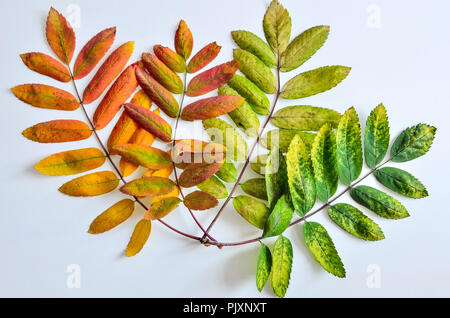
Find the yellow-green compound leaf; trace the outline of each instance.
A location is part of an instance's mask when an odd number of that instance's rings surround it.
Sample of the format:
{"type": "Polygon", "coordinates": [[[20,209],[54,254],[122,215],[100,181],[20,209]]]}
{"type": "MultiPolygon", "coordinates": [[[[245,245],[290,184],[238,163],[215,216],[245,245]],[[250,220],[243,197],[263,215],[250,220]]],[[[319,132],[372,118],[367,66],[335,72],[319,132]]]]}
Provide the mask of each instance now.
{"type": "Polygon", "coordinates": [[[113,172],[109,171],[102,171],[100,172],[96,172],[79,177],[67,182],[60,187],[59,191],[67,195],[78,197],[95,196],[104,194],[113,191],[119,184],[119,180],[113,172]]]}
{"type": "Polygon", "coordinates": [[[333,110],[321,107],[307,106],[289,106],[281,109],[272,117],[272,122],[276,127],[288,129],[294,129],[308,131],[317,131],[325,124],[330,124],[332,128],[337,128],[341,115],[341,114],[333,110]]]}
{"type": "Polygon", "coordinates": [[[245,140],[234,127],[222,120],[217,118],[211,118],[202,121],[204,129],[206,130],[210,137],[212,142],[218,143],[224,145],[227,149],[227,157],[232,158],[236,161],[243,161],[246,159],[247,149],[247,145],[245,140]]]}
{"type": "Polygon", "coordinates": [[[150,235],[151,231],[151,221],[147,219],[141,219],[137,224],[134,230],[126,249],[126,257],[130,257],[134,256],[140,252],[148,239],[150,235]]]}
{"type": "Polygon", "coordinates": [[[337,151],[337,161],[339,177],[342,182],[346,185],[349,185],[358,178],[361,172],[363,163],[361,139],[361,134],[358,115],[353,107],[352,107],[345,112],[345,113],[342,117],[338,126],[336,135],[337,151]]]}
{"type": "Polygon", "coordinates": [[[417,179],[411,174],[403,170],[397,168],[389,167],[384,167],[374,172],[374,175],[379,182],[391,190],[408,197],[417,199],[427,197],[428,193],[424,185],[417,179]]]}
{"type": "Polygon", "coordinates": [[[228,196],[228,192],[226,187],[216,176],[212,176],[212,177],[197,185],[197,188],[204,192],[205,192],[212,195],[213,196],[218,199],[222,199],[227,197],[228,196]]]}
{"type": "Polygon", "coordinates": [[[54,154],[41,160],[34,168],[43,174],[54,176],[71,175],[80,173],[95,169],[103,165],[106,159],[106,157],[100,149],[96,148],[83,148],[85,149],[72,150],[54,154]]]}
{"type": "Polygon", "coordinates": [[[316,135],[315,133],[305,132],[300,130],[294,129],[275,129],[268,132],[262,137],[260,142],[262,146],[270,150],[274,147],[278,146],[280,151],[284,153],[287,152],[289,146],[292,140],[296,135],[300,135],[300,136],[306,146],[308,153],[310,149],[316,135]]]}
{"type": "Polygon", "coordinates": [[[387,152],[389,145],[390,136],[389,131],[389,124],[386,110],[383,104],[379,104],[371,113],[367,120],[365,129],[364,148],[365,160],[368,167],[374,169],[377,165],[381,163],[387,152]]]}
{"type": "Polygon", "coordinates": [[[300,136],[296,135],[292,140],[287,153],[286,158],[288,180],[289,188],[294,208],[298,215],[303,216],[309,211],[311,210],[315,203],[316,199],[316,193],[315,182],[311,164],[311,160],[308,152],[300,136]]]}
{"type": "Polygon", "coordinates": [[[369,209],[377,214],[382,217],[392,219],[399,219],[404,218],[409,216],[409,214],[404,206],[398,201],[384,192],[368,186],[358,186],[351,189],[350,194],[353,199],[358,203],[369,209]]]}
{"type": "Polygon", "coordinates": [[[272,259],[273,257],[272,272],[272,286],[275,293],[278,297],[284,297],[286,292],[289,285],[290,277],[292,266],[293,254],[292,245],[289,239],[281,235],[280,235],[275,244],[273,248],[272,259]]]}
{"type": "Polygon", "coordinates": [[[228,81],[227,85],[236,91],[240,96],[244,97],[251,107],[255,113],[262,115],[268,115],[270,108],[270,102],[266,95],[252,82],[246,78],[242,76],[236,74],[228,81]]]}
{"type": "Polygon", "coordinates": [[[152,202],[149,209],[148,210],[145,214],[144,218],[147,219],[153,220],[160,219],[164,217],[174,210],[178,206],[181,201],[182,200],[177,197],[167,197],[162,199],[155,202],[152,202]]]}
{"type": "Polygon", "coordinates": [[[266,183],[265,178],[254,178],[248,180],[241,184],[241,188],[245,193],[255,197],[264,200],[268,200],[267,196],[266,183]]]}
{"type": "Polygon", "coordinates": [[[263,27],[266,39],[272,49],[280,54],[285,50],[288,45],[290,37],[291,31],[291,19],[288,12],[277,0],[273,0],[271,3],[264,16],[263,27]]]}
{"type": "Polygon", "coordinates": [[[148,196],[157,196],[166,194],[172,192],[176,186],[174,182],[168,178],[153,176],[145,177],[131,181],[120,188],[120,191],[128,195],[135,196],[143,197],[148,196]]]}
{"type": "Polygon", "coordinates": [[[318,131],[311,149],[311,158],[315,179],[316,189],[319,200],[326,202],[336,192],[338,185],[338,175],[336,153],[336,143],[335,136],[331,128],[327,123],[318,131]]]}
{"type": "Polygon", "coordinates": [[[327,91],[336,86],[343,80],[346,78],[351,69],[350,67],[336,65],[334,66],[326,66],[302,73],[289,80],[284,86],[280,96],[285,99],[296,99],[310,96],[327,91]]]}
{"type": "Polygon", "coordinates": [[[321,48],[328,37],[329,33],[330,27],[325,25],[321,25],[310,28],[299,35],[289,44],[287,48],[283,53],[280,58],[280,62],[281,66],[280,70],[283,72],[288,72],[297,68],[311,58],[311,56],[315,54],[317,50],[321,48]]]}
{"type": "Polygon", "coordinates": [[[372,241],[376,241],[384,239],[385,237],[380,227],[372,220],[366,216],[358,209],[348,204],[343,203],[339,203],[328,208],[328,213],[330,217],[336,224],[349,233],[359,238],[366,240],[372,241]]]}
{"type": "Polygon", "coordinates": [[[267,237],[276,236],[282,234],[288,227],[292,218],[294,211],[290,199],[288,195],[284,194],[277,202],[273,210],[268,218],[266,223],[264,229],[263,237],[267,237]]]}
{"type": "Polygon", "coordinates": [[[237,178],[237,169],[234,163],[230,162],[225,162],[220,169],[215,175],[225,182],[230,183],[236,182],[237,178]]]}
{"type": "Polygon", "coordinates": [[[258,257],[256,275],[256,281],[257,289],[261,292],[263,288],[266,283],[271,271],[272,263],[272,256],[270,250],[266,245],[262,244],[261,245],[258,257]]]}
{"type": "Polygon", "coordinates": [[[98,234],[103,233],[117,226],[129,218],[133,212],[135,207],[134,201],[130,199],[123,199],[112,206],[96,217],[90,226],[88,232],[92,234],[98,234]]]}
{"type": "Polygon", "coordinates": [[[260,155],[255,158],[255,160],[250,163],[250,166],[252,170],[261,175],[265,175],[266,166],[268,155],[266,154],[262,155],[260,155]]]}
{"type": "Polygon", "coordinates": [[[282,154],[276,147],[270,153],[266,162],[265,169],[265,177],[267,194],[270,210],[272,210],[278,200],[282,195],[288,191],[288,178],[286,169],[286,163],[285,159],[282,154]]]}
{"type": "Polygon", "coordinates": [[[345,269],[332,240],[328,233],[322,225],[316,222],[304,222],[303,230],[305,241],[308,248],[316,260],[325,270],[338,277],[342,278],[346,276],[345,269]]]}
{"type": "Polygon", "coordinates": [[[161,169],[170,167],[172,163],[170,156],[168,153],[161,150],[153,147],[149,147],[137,144],[125,144],[113,147],[114,152],[120,155],[127,160],[134,163],[150,169],[161,169]]]}
{"type": "Polygon", "coordinates": [[[243,195],[239,195],[241,196],[236,196],[233,200],[233,204],[237,212],[246,220],[251,224],[260,229],[263,229],[268,217],[270,212],[267,206],[261,201],[249,196],[243,195]]]}
{"type": "Polygon", "coordinates": [[[261,60],[254,55],[247,51],[240,49],[233,49],[233,55],[234,59],[239,62],[239,70],[250,80],[258,87],[263,91],[268,94],[275,94],[277,91],[276,83],[276,79],[270,68],[265,65],[261,60]]]}
{"type": "Polygon", "coordinates": [[[397,138],[391,148],[391,156],[393,162],[403,162],[415,159],[427,153],[433,142],[435,135],[436,131],[436,127],[431,126],[424,124],[418,124],[418,125],[408,128],[401,133],[397,138]]]}
{"type": "Polygon", "coordinates": [[[252,32],[241,30],[236,31],[232,31],[231,34],[233,39],[240,48],[244,50],[248,51],[256,56],[269,67],[273,68],[277,66],[277,59],[271,48],[260,38],[252,32]]]}

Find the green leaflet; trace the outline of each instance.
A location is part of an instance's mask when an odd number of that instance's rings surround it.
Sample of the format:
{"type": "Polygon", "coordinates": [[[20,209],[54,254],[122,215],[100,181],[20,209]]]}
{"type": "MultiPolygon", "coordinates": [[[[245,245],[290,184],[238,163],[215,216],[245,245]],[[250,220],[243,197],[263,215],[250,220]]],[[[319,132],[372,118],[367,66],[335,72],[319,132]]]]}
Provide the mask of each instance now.
{"type": "Polygon", "coordinates": [[[364,145],[364,151],[366,163],[369,168],[374,169],[377,165],[381,163],[387,152],[389,145],[390,136],[389,131],[389,124],[386,110],[383,104],[379,104],[371,113],[366,122],[364,145]]]}
{"type": "Polygon", "coordinates": [[[316,199],[316,193],[314,177],[309,154],[300,136],[298,135],[293,138],[286,155],[287,172],[288,178],[289,190],[291,195],[294,208],[298,215],[303,216],[309,211],[311,210],[315,203],[316,199]]]}
{"type": "Polygon", "coordinates": [[[358,203],[371,210],[380,216],[385,218],[394,219],[399,219],[404,218],[409,216],[409,214],[404,206],[398,201],[384,192],[368,186],[362,186],[362,185],[351,189],[350,192],[351,197],[358,203]]]}
{"type": "Polygon", "coordinates": [[[401,133],[395,141],[391,148],[391,156],[393,162],[403,162],[415,159],[425,154],[430,148],[435,136],[436,131],[435,127],[424,124],[418,124],[418,125],[408,128],[401,133]]]}
{"type": "Polygon", "coordinates": [[[205,192],[212,195],[213,196],[218,199],[222,199],[227,197],[228,196],[228,192],[226,187],[216,176],[212,176],[212,177],[197,185],[197,188],[204,192],[205,192]]]}
{"type": "Polygon", "coordinates": [[[285,50],[289,42],[291,31],[291,19],[288,12],[277,0],[273,0],[267,10],[264,16],[263,23],[263,27],[266,39],[272,49],[280,54],[285,50]]]}
{"type": "Polygon", "coordinates": [[[322,225],[316,222],[304,222],[303,230],[305,241],[308,248],[316,260],[325,270],[338,277],[342,278],[346,276],[345,269],[332,240],[328,233],[322,225]]]}
{"type": "Polygon", "coordinates": [[[286,292],[289,285],[291,269],[292,269],[292,264],[293,254],[292,245],[288,238],[280,235],[275,244],[273,248],[273,252],[272,277],[272,286],[275,293],[278,297],[284,297],[286,292]]]}
{"type": "Polygon", "coordinates": [[[234,89],[240,96],[244,97],[251,107],[255,113],[262,115],[268,115],[270,108],[270,102],[268,98],[260,88],[252,82],[246,78],[242,76],[236,74],[228,81],[227,85],[234,89]]]}
{"type": "Polygon", "coordinates": [[[262,155],[260,155],[256,157],[256,160],[252,161],[250,164],[251,169],[257,173],[261,175],[265,175],[265,168],[267,161],[268,155],[266,154],[262,155]]]}
{"type": "Polygon", "coordinates": [[[397,168],[389,167],[384,167],[374,172],[376,179],[382,184],[393,191],[408,197],[417,199],[427,197],[428,193],[424,185],[417,179],[411,174],[403,170],[397,168]]]}
{"type": "Polygon", "coordinates": [[[266,183],[265,178],[254,178],[248,180],[241,184],[241,187],[244,192],[250,195],[263,200],[267,200],[268,198],[267,199],[266,183]]]}
{"type": "Polygon", "coordinates": [[[310,149],[316,135],[315,133],[306,132],[294,129],[275,129],[268,132],[261,138],[260,142],[262,146],[270,150],[274,146],[278,146],[281,152],[286,153],[292,140],[296,135],[300,135],[300,136],[309,152],[309,148],[310,149]]]}
{"type": "Polygon", "coordinates": [[[338,175],[336,153],[336,142],[334,134],[331,128],[327,123],[318,131],[311,149],[311,158],[315,179],[316,189],[319,200],[326,202],[336,192],[338,185],[338,175]]]}
{"type": "Polygon", "coordinates": [[[233,204],[237,212],[245,219],[250,223],[258,228],[263,229],[270,212],[266,205],[261,201],[249,196],[243,195],[239,195],[241,196],[236,196],[233,200],[233,204]]]}
{"type": "MultiPolygon", "coordinates": [[[[249,137],[257,137],[260,125],[259,119],[248,102],[244,100],[244,103],[239,107],[228,113],[228,114],[235,124],[246,133],[249,137]]],[[[218,95],[222,96],[225,95],[234,95],[241,96],[234,89],[227,85],[224,85],[218,89],[218,95]]]]}
{"type": "Polygon", "coordinates": [[[329,123],[332,128],[336,128],[341,118],[341,114],[333,110],[321,107],[307,106],[288,106],[290,107],[285,107],[276,112],[271,121],[276,127],[290,129],[294,129],[308,131],[318,131],[324,124],[329,123]]]}
{"type": "Polygon", "coordinates": [[[380,227],[372,220],[366,216],[358,209],[348,204],[343,203],[339,203],[328,208],[328,213],[330,217],[336,224],[349,233],[357,237],[365,240],[374,241],[381,240],[385,238],[385,237],[380,227]]]}
{"type": "Polygon", "coordinates": [[[239,65],[239,70],[250,80],[263,91],[268,94],[274,94],[277,92],[276,83],[276,79],[270,68],[266,66],[263,62],[251,53],[241,49],[233,49],[233,56],[234,60],[238,61],[239,65]]]}
{"type": "Polygon", "coordinates": [[[302,73],[289,80],[284,86],[280,96],[285,99],[296,99],[310,96],[327,91],[337,85],[346,78],[351,69],[350,67],[336,65],[334,66],[326,66],[302,73]]]}
{"type": "Polygon", "coordinates": [[[345,185],[350,185],[352,181],[356,180],[362,171],[363,160],[362,156],[361,135],[358,115],[353,107],[347,110],[340,120],[336,134],[337,152],[337,161],[339,177],[345,185]]]}
{"type": "Polygon", "coordinates": [[[258,257],[256,275],[256,283],[258,291],[261,292],[270,274],[272,265],[272,256],[269,248],[265,245],[261,243],[261,245],[258,257]]]}
{"type": "Polygon", "coordinates": [[[247,149],[247,145],[245,140],[234,127],[222,120],[217,118],[211,118],[202,121],[204,128],[208,133],[210,137],[212,142],[223,144],[227,149],[227,157],[232,158],[236,161],[243,161],[246,159],[247,149]]]}
{"type": "Polygon", "coordinates": [[[293,215],[294,210],[293,210],[291,201],[288,195],[284,194],[278,200],[273,210],[269,216],[266,223],[264,228],[263,237],[267,237],[276,236],[282,234],[286,229],[289,225],[293,215]]]}
{"type": "Polygon", "coordinates": [[[222,180],[229,183],[234,182],[236,182],[237,178],[237,170],[235,165],[231,162],[225,162],[220,169],[215,175],[218,177],[222,180]]]}
{"type": "Polygon", "coordinates": [[[265,171],[265,177],[267,194],[270,210],[272,210],[278,200],[287,190],[287,179],[286,162],[282,154],[276,147],[270,152],[266,162],[265,171]]]}
{"type": "Polygon", "coordinates": [[[307,61],[311,56],[315,54],[317,50],[321,48],[328,37],[330,28],[329,26],[321,25],[310,28],[296,37],[288,46],[281,56],[280,60],[281,64],[281,72],[288,72],[297,68],[307,61]]]}
{"type": "Polygon", "coordinates": [[[273,68],[277,66],[277,59],[271,48],[260,38],[252,32],[241,30],[236,31],[232,31],[231,34],[233,39],[240,48],[244,50],[248,51],[256,56],[269,67],[273,68]]]}

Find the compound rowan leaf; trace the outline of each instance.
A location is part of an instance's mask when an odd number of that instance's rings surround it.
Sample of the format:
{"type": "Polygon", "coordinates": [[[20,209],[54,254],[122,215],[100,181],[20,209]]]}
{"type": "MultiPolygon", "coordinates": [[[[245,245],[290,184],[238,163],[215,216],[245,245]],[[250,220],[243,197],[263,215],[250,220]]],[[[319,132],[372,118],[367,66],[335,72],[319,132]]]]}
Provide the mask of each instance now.
{"type": "Polygon", "coordinates": [[[257,264],[256,277],[256,281],[257,289],[261,292],[265,284],[266,283],[271,272],[272,262],[272,258],[270,250],[267,246],[261,243],[261,246],[259,252],[257,264]]]}
{"type": "Polygon", "coordinates": [[[217,56],[220,51],[221,47],[222,46],[218,46],[216,42],[212,42],[207,45],[203,48],[191,58],[187,67],[187,72],[190,73],[194,73],[199,71],[214,60],[217,56]]]}
{"type": "Polygon", "coordinates": [[[73,56],[74,51],[75,47],[75,34],[72,28],[66,18],[56,10],[52,6],[49,12],[46,23],[46,34],[47,40],[49,44],[53,51],[63,63],[68,64],[70,63],[73,56]]]}
{"type": "Polygon", "coordinates": [[[261,89],[252,82],[246,78],[237,74],[236,74],[228,81],[227,85],[236,91],[240,96],[244,97],[255,113],[262,115],[268,115],[270,110],[270,102],[268,98],[261,89]]]}
{"type": "Polygon", "coordinates": [[[263,25],[265,36],[267,41],[274,51],[278,52],[278,54],[282,54],[288,45],[290,37],[291,31],[291,19],[288,12],[277,0],[273,0],[267,10],[264,16],[263,25]]]}
{"type": "Polygon", "coordinates": [[[266,183],[265,179],[263,178],[252,178],[254,179],[249,179],[240,185],[242,189],[245,193],[260,199],[264,200],[268,200],[267,196],[266,183]]]}
{"type": "Polygon", "coordinates": [[[130,217],[134,211],[135,205],[134,201],[130,199],[123,199],[112,206],[96,217],[90,225],[88,232],[91,234],[99,234],[108,231],[122,223],[130,217]]]}
{"type": "Polygon", "coordinates": [[[203,182],[211,177],[220,169],[224,162],[217,162],[205,165],[189,167],[185,169],[179,178],[179,185],[186,188],[192,187],[197,185],[203,182]]]}
{"type": "Polygon", "coordinates": [[[43,53],[37,52],[30,52],[32,53],[21,54],[20,56],[25,65],[30,69],[36,72],[50,77],[56,80],[63,82],[70,82],[71,78],[70,74],[66,66],[62,64],[58,61],[50,56],[43,53]]]}
{"type": "Polygon", "coordinates": [[[167,168],[173,164],[169,155],[169,154],[157,148],[144,146],[139,144],[126,144],[122,145],[116,146],[114,148],[115,153],[119,154],[127,160],[147,168],[152,169],[158,169],[167,168]]]}
{"type": "Polygon", "coordinates": [[[180,55],[186,60],[190,57],[192,51],[193,45],[193,39],[192,34],[185,21],[184,20],[180,20],[180,21],[177,31],[176,29],[175,40],[175,46],[176,52],[180,55]]]}
{"type": "Polygon", "coordinates": [[[289,239],[281,235],[280,235],[275,244],[273,248],[272,259],[273,257],[272,274],[272,286],[275,293],[278,297],[284,297],[286,292],[289,285],[290,277],[292,266],[293,254],[292,245],[289,239]]]}
{"type": "Polygon", "coordinates": [[[226,187],[216,176],[212,176],[212,177],[208,179],[197,185],[197,188],[204,192],[211,194],[213,196],[218,199],[222,199],[227,197],[228,196],[228,192],[226,187]]]}
{"type": "Polygon", "coordinates": [[[397,168],[391,167],[384,167],[374,172],[374,175],[379,182],[391,190],[408,197],[417,199],[427,197],[428,193],[424,185],[416,178],[411,174],[403,170],[397,168]]]}
{"type": "Polygon", "coordinates": [[[180,73],[184,73],[186,69],[185,62],[182,56],[179,55],[168,47],[164,47],[160,45],[154,45],[153,50],[156,56],[166,65],[172,70],[175,72],[180,73]]]}
{"type": "Polygon", "coordinates": [[[237,169],[234,163],[232,162],[225,162],[216,174],[216,176],[220,178],[222,180],[228,183],[231,183],[236,182],[237,178],[237,169]]]}
{"type": "Polygon", "coordinates": [[[285,107],[276,112],[271,121],[276,127],[288,129],[293,129],[309,131],[317,131],[325,124],[330,124],[331,128],[337,128],[341,115],[341,114],[333,110],[321,107],[303,105],[301,106],[293,106],[285,107]]]}
{"type": "Polygon", "coordinates": [[[134,180],[126,184],[120,188],[121,192],[128,195],[142,197],[163,195],[168,193],[172,191],[176,187],[175,183],[171,180],[167,178],[154,176],[144,177],[134,180]]]}
{"type": "Polygon", "coordinates": [[[227,95],[229,96],[215,96],[199,100],[188,105],[183,109],[181,116],[182,119],[187,121],[200,120],[217,117],[228,113],[239,107],[243,104],[245,100],[243,97],[239,96],[227,95]]]}
{"type": "Polygon", "coordinates": [[[288,195],[284,194],[279,198],[267,220],[264,228],[263,237],[268,237],[280,235],[288,228],[294,212],[290,199],[288,195]]]}
{"type": "Polygon", "coordinates": [[[208,193],[201,191],[195,191],[193,192],[188,194],[184,199],[184,205],[188,208],[192,210],[206,210],[214,207],[218,205],[218,201],[215,197],[208,193]]]}
{"type": "Polygon", "coordinates": [[[269,209],[264,202],[249,196],[243,195],[238,195],[233,200],[233,204],[237,212],[246,220],[251,224],[260,229],[263,229],[268,217],[270,213],[269,209]]]}
{"type": "Polygon", "coordinates": [[[88,125],[82,121],[74,120],[55,120],[37,124],[26,129],[22,132],[23,136],[32,141],[43,143],[54,143],[76,141],[86,139],[91,136],[92,132],[88,125]]]}
{"type": "Polygon", "coordinates": [[[125,253],[128,258],[134,256],[140,252],[147,241],[150,235],[151,231],[151,221],[146,219],[141,219],[137,224],[133,232],[129,242],[126,249],[125,253]]]}
{"type": "Polygon", "coordinates": [[[74,179],[62,185],[59,189],[59,191],[67,195],[78,197],[95,196],[104,194],[113,191],[119,184],[119,180],[113,172],[109,171],[101,171],[88,174],[74,179]]]}
{"type": "Polygon", "coordinates": [[[147,53],[142,53],[142,60],[145,67],[151,76],[156,80],[163,86],[172,93],[177,94],[181,94],[183,91],[183,83],[179,76],[154,55],[147,53]]]}
{"type": "Polygon", "coordinates": [[[300,136],[306,147],[308,152],[311,147],[316,135],[317,134],[294,129],[275,129],[268,132],[261,138],[260,142],[262,146],[270,150],[274,147],[279,147],[279,150],[284,153],[287,152],[289,146],[292,140],[296,135],[300,135],[300,136]]]}
{"type": "Polygon", "coordinates": [[[80,173],[95,169],[103,165],[106,160],[105,154],[99,148],[83,148],[85,149],[80,149],[62,152],[54,154],[45,158],[36,164],[34,168],[42,174],[54,176],[71,175],[80,173]]]}
{"type": "Polygon", "coordinates": [[[383,104],[379,104],[371,113],[366,122],[364,142],[364,150],[366,165],[373,170],[377,165],[381,163],[387,152],[389,145],[390,136],[389,131],[389,123],[385,108],[383,104]]]}
{"type": "Polygon", "coordinates": [[[269,205],[271,211],[280,197],[288,191],[288,179],[286,161],[281,152],[279,152],[278,148],[274,148],[269,154],[266,162],[264,174],[265,173],[266,188],[269,205]]]}
{"type": "Polygon", "coordinates": [[[150,207],[146,212],[144,216],[144,219],[154,220],[163,218],[164,217],[174,210],[178,206],[181,201],[182,200],[176,197],[166,197],[162,199],[155,202],[152,200],[150,207]]]}
{"type": "Polygon", "coordinates": [[[277,66],[277,59],[271,48],[260,38],[252,32],[241,30],[236,31],[232,31],[231,34],[233,39],[238,46],[242,49],[247,51],[251,53],[257,57],[269,67],[273,68],[277,66]]]}
{"type": "Polygon", "coordinates": [[[391,148],[391,156],[393,162],[403,162],[415,159],[427,153],[433,142],[435,135],[436,131],[436,127],[424,124],[418,124],[418,125],[408,128],[401,133],[394,142],[391,148]]]}
{"type": "Polygon", "coordinates": [[[71,111],[76,109],[80,106],[77,100],[73,95],[68,92],[55,87],[50,86],[41,84],[26,84],[22,85],[19,85],[12,88],[12,91],[17,98],[26,103],[36,107],[43,108],[60,110],[71,111]]]}

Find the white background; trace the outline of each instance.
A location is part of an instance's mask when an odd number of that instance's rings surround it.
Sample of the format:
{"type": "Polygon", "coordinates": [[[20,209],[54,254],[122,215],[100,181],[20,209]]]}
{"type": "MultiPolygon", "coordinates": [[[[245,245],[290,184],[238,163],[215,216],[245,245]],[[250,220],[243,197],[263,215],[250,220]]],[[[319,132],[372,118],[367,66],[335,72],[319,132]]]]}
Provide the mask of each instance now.
{"type": "MultiPolygon", "coordinates": [[[[67,197],[58,192],[57,188],[72,177],[49,177],[41,175],[33,169],[35,163],[50,154],[61,151],[97,145],[94,138],[75,143],[43,145],[29,141],[20,134],[22,130],[37,123],[53,119],[74,118],[83,119],[81,111],[67,112],[38,109],[16,100],[9,88],[22,83],[44,83],[72,91],[71,85],[58,82],[29,71],[21,61],[18,54],[33,51],[51,52],[45,39],[44,24],[50,5],[72,18],[73,8],[80,8],[80,26],[75,30],[78,39],[75,56],[84,43],[100,30],[116,25],[118,30],[113,49],[129,39],[137,41],[133,61],[155,44],[173,47],[173,38],[179,19],[185,19],[194,35],[194,52],[213,40],[224,47],[215,63],[231,60],[234,46],[230,34],[234,29],[246,29],[262,36],[262,19],[269,1],[177,1],[173,0],[155,1],[0,1],[0,27],[2,40],[0,89],[2,154],[0,158],[1,175],[0,252],[0,296],[77,297],[242,297],[273,296],[269,283],[260,295],[255,288],[255,269],[258,245],[218,249],[214,247],[207,248],[180,236],[155,223],[149,241],[140,254],[133,258],[124,258],[124,250],[135,224],[144,212],[139,208],[130,219],[112,231],[95,237],[87,233],[90,222],[101,212],[123,196],[117,191],[103,196],[84,199],[67,197]],[[81,288],[68,288],[66,268],[71,264],[79,264],[81,271],[81,288]]],[[[287,297],[383,297],[450,296],[449,211],[449,113],[448,109],[450,28],[448,24],[449,2],[445,1],[384,1],[283,0],[293,20],[292,37],[314,25],[329,24],[332,31],[324,47],[299,69],[283,76],[283,82],[300,72],[324,65],[342,64],[353,67],[349,77],[340,85],[331,91],[299,101],[283,102],[278,106],[304,104],[330,107],[342,112],[353,104],[361,119],[362,128],[371,109],[381,102],[388,108],[393,136],[419,121],[438,126],[436,141],[428,155],[398,166],[411,172],[427,186],[431,197],[419,200],[401,198],[412,217],[396,221],[382,219],[364,209],[384,230],[387,239],[379,242],[365,242],[348,235],[330,221],[324,212],[313,217],[325,226],[333,238],[347,271],[347,279],[335,278],[320,268],[305,249],[299,225],[286,231],[294,246],[294,263],[287,297]],[[368,288],[369,264],[380,269],[381,288],[368,288]],[[376,28],[369,16],[380,9],[380,25],[376,28]]],[[[211,234],[224,241],[233,241],[254,237],[258,233],[229,206],[211,234]]],[[[201,235],[183,207],[167,217],[166,221],[193,234],[201,235]]],[[[214,210],[196,214],[206,226],[214,215],[214,210]]],[[[100,133],[105,141],[113,124],[100,133]]],[[[182,123],[181,137],[192,131],[182,123]]],[[[78,84],[81,90],[93,74],[78,84]]],[[[91,114],[96,107],[93,103],[87,108],[91,114]]],[[[371,176],[365,184],[376,184],[371,176]]],[[[346,195],[342,201],[351,202],[346,195]]],[[[107,163],[99,170],[109,168],[107,163]]]]}

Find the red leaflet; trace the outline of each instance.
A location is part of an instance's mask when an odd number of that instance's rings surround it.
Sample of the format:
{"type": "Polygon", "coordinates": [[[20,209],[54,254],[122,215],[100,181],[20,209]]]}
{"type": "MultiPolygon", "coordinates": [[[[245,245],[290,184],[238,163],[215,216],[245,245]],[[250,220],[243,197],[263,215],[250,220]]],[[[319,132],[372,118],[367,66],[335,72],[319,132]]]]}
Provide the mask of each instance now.
{"type": "Polygon", "coordinates": [[[155,56],[148,53],[142,53],[142,60],[145,67],[152,77],[158,81],[162,85],[171,92],[175,94],[181,94],[183,91],[183,83],[177,74],[174,72],[155,56]]]}
{"type": "Polygon", "coordinates": [[[192,97],[199,96],[207,93],[227,83],[233,76],[238,69],[238,62],[234,60],[229,62],[219,65],[208,70],[196,76],[190,81],[186,94],[192,97]]]}
{"type": "Polygon", "coordinates": [[[214,60],[220,51],[221,47],[216,44],[216,42],[212,42],[200,50],[197,54],[193,56],[189,63],[187,67],[187,71],[190,73],[194,73],[200,70],[214,60]]]}
{"type": "Polygon", "coordinates": [[[185,63],[183,57],[182,57],[168,47],[164,47],[160,45],[156,45],[152,48],[156,56],[166,65],[172,70],[178,73],[182,73],[186,71],[185,63]]]}
{"type": "Polygon", "coordinates": [[[31,53],[21,54],[20,56],[25,65],[30,69],[41,74],[45,75],[62,82],[69,82],[71,79],[70,75],[66,66],[65,66],[55,59],[50,56],[43,53],[37,52],[33,52],[31,53]]]}
{"type": "Polygon", "coordinates": [[[181,20],[178,28],[175,35],[175,46],[176,52],[180,55],[186,60],[190,57],[192,51],[193,45],[193,39],[192,34],[185,21],[181,20]]]}
{"type": "Polygon", "coordinates": [[[239,107],[244,103],[245,99],[241,96],[229,95],[225,95],[223,96],[217,96],[206,98],[190,104],[183,109],[181,116],[182,119],[190,121],[195,120],[201,120],[220,116],[225,114],[239,107]]]}
{"type": "Polygon", "coordinates": [[[221,167],[223,165],[223,161],[218,163],[211,163],[213,164],[199,166],[195,165],[191,167],[186,168],[180,176],[179,179],[179,185],[186,188],[192,187],[199,184],[213,176],[221,167]]]}
{"type": "Polygon", "coordinates": [[[74,51],[75,47],[75,35],[73,29],[63,15],[62,15],[52,7],[49,12],[47,19],[46,26],[46,36],[49,44],[53,51],[58,57],[60,60],[66,64],[70,63],[73,56],[74,51]]]}
{"type": "Polygon", "coordinates": [[[212,195],[202,191],[195,191],[191,193],[190,193],[185,197],[184,202],[183,202],[185,206],[192,210],[204,210],[212,208],[218,205],[218,200],[213,196],[212,195]]]}

